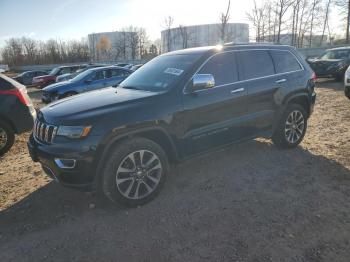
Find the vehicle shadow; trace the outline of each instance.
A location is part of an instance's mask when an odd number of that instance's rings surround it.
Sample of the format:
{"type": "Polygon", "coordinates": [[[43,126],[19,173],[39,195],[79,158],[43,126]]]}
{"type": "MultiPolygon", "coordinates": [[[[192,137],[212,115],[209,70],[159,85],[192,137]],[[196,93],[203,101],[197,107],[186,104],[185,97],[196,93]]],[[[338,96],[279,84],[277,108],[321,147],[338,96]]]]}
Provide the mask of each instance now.
{"type": "MultiPolygon", "coordinates": [[[[161,246],[157,254],[166,256],[167,252],[176,252],[167,249],[167,241],[172,241],[170,236],[182,234],[183,242],[179,245],[190,245],[189,234],[197,235],[198,230],[203,230],[213,237],[212,241],[218,241],[218,245],[224,240],[220,237],[232,238],[231,249],[239,248],[233,240],[246,241],[246,245],[256,246],[256,242],[268,237],[273,248],[279,245],[281,231],[289,230],[294,234],[312,235],[317,224],[326,234],[329,230],[329,238],[334,238],[333,231],[327,227],[350,215],[350,170],[338,163],[320,155],[314,155],[300,146],[292,150],[279,150],[267,140],[259,139],[230,147],[219,151],[209,153],[186,161],[173,168],[166,184],[159,196],[150,203],[140,208],[128,209],[114,205],[102,197],[66,189],[53,182],[34,192],[8,209],[0,212],[0,245],[25,234],[50,228],[71,225],[69,235],[79,234],[85,230],[84,237],[98,238],[97,231],[101,230],[107,239],[120,240],[126,235],[120,236],[114,232],[119,232],[115,223],[115,219],[124,226],[137,224],[136,229],[131,228],[129,233],[141,239],[148,234],[167,239],[160,243],[148,240],[141,249],[151,258],[156,255],[145,252],[151,242],[161,246]],[[164,231],[150,231],[147,224],[154,224],[154,228],[165,227],[169,235],[164,235],[164,231]],[[321,214],[323,218],[322,226],[314,221],[315,214],[321,214]],[[309,220],[316,225],[309,229],[304,229],[309,220]],[[108,229],[103,228],[103,224],[111,225],[108,229]],[[341,212],[341,218],[333,212],[341,212]],[[144,231],[136,231],[140,226],[144,231]],[[272,222],[274,226],[265,226],[272,222]],[[235,236],[228,234],[235,231],[235,236]],[[221,225],[215,223],[219,219],[221,225]],[[92,226],[94,231],[89,231],[92,226]]],[[[66,240],[64,236],[46,236],[47,241],[60,243],[66,240]]],[[[199,234],[198,240],[209,241],[205,235],[199,234]]],[[[249,258],[249,247],[240,253],[249,258]]],[[[95,257],[99,253],[93,253],[90,258],[92,262],[95,257]]],[[[116,248],[108,245],[103,248],[107,252],[108,248],[116,248]]],[[[316,244],[311,239],[308,245],[316,244]]],[[[84,254],[90,254],[87,247],[84,254]]],[[[301,248],[306,242],[300,241],[301,248]]],[[[63,255],[62,250],[55,255],[63,255]]],[[[187,255],[184,251],[182,259],[187,255]]],[[[143,242],[137,242],[140,247],[143,242]]],[[[61,232],[67,236],[68,232],[61,232]]],[[[141,254],[136,252],[135,256],[141,254]]]]}
{"type": "Polygon", "coordinates": [[[344,83],[339,81],[334,80],[336,79],[326,78],[322,78],[324,79],[318,79],[316,83],[316,89],[319,88],[332,89],[330,90],[343,91],[344,89],[344,83]]]}

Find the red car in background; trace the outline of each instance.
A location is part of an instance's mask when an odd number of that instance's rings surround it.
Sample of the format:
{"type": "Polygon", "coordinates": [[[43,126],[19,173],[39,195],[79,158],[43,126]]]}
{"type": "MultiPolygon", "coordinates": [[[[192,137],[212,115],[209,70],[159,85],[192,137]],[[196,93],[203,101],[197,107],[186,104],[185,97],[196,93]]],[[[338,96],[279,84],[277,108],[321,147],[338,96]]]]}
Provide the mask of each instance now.
{"type": "Polygon", "coordinates": [[[45,75],[33,78],[33,85],[37,87],[38,88],[43,88],[53,83],[55,83],[57,76],[59,76],[63,74],[69,74],[74,73],[79,69],[84,68],[87,66],[85,65],[75,65],[73,66],[62,66],[54,68],[48,75],[45,75]]]}

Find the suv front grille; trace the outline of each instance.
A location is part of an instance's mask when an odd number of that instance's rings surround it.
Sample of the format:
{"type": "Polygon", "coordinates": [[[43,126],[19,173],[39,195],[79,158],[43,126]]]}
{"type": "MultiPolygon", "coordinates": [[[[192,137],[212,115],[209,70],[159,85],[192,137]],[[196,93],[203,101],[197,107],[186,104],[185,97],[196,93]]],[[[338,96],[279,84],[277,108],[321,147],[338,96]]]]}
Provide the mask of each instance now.
{"type": "Polygon", "coordinates": [[[56,135],[58,127],[56,126],[45,123],[38,120],[36,120],[34,125],[33,134],[36,139],[42,142],[48,143],[52,143],[54,138],[56,135]]]}

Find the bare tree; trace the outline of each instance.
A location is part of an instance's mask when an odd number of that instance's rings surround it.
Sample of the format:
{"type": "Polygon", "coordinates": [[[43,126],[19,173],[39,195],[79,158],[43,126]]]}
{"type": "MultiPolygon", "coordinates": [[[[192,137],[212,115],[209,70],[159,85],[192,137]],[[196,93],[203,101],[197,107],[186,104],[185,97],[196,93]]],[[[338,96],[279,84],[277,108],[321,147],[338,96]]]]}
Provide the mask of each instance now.
{"type": "Polygon", "coordinates": [[[187,27],[182,25],[179,25],[178,30],[179,30],[182,42],[182,48],[188,48],[189,34],[187,27]]]}
{"type": "Polygon", "coordinates": [[[231,0],[229,0],[228,3],[227,8],[225,13],[221,13],[220,16],[220,39],[221,43],[224,43],[227,39],[227,25],[230,18],[230,6],[231,0]]]}
{"type": "Polygon", "coordinates": [[[335,0],[335,5],[341,8],[341,13],[345,15],[345,19],[344,19],[346,24],[345,35],[347,45],[348,44],[350,44],[350,24],[350,0],[335,0]]]}
{"type": "Polygon", "coordinates": [[[171,29],[174,22],[174,18],[171,16],[169,16],[164,19],[164,27],[166,30],[166,41],[165,45],[166,45],[167,52],[171,51],[172,44],[172,40],[171,29]]]}
{"type": "Polygon", "coordinates": [[[261,6],[258,6],[255,0],[254,1],[254,6],[251,12],[247,13],[247,17],[250,22],[252,23],[255,30],[256,36],[256,42],[264,41],[264,37],[265,33],[264,34],[265,26],[265,11],[266,7],[265,5],[261,6]]]}
{"type": "Polygon", "coordinates": [[[277,0],[276,7],[277,5],[277,23],[278,27],[277,36],[277,43],[280,43],[280,39],[281,31],[282,27],[283,19],[286,13],[291,6],[293,2],[292,0],[277,0]]]}
{"type": "Polygon", "coordinates": [[[326,4],[325,15],[323,25],[322,35],[320,41],[320,45],[322,45],[324,39],[325,33],[326,28],[328,23],[329,15],[331,3],[332,0],[327,0],[326,4]]]}

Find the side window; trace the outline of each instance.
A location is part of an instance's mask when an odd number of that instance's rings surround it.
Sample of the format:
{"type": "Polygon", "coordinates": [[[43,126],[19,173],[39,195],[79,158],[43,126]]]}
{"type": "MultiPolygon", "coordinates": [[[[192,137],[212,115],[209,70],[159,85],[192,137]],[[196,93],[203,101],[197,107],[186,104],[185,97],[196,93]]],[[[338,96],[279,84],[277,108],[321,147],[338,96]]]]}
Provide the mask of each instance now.
{"type": "Polygon", "coordinates": [[[294,56],[288,51],[271,50],[270,52],[274,62],[276,70],[276,73],[283,73],[295,71],[300,70],[302,69],[300,65],[294,56]]]}
{"type": "Polygon", "coordinates": [[[109,77],[119,77],[124,76],[124,71],[122,70],[116,69],[112,69],[111,68],[109,77]]]}
{"type": "Polygon", "coordinates": [[[107,70],[100,70],[102,71],[97,71],[92,79],[93,80],[99,80],[107,78],[107,70]]]}
{"type": "Polygon", "coordinates": [[[240,69],[240,80],[247,80],[267,76],[275,74],[274,66],[271,57],[267,51],[263,50],[250,50],[248,51],[241,51],[237,52],[239,69],[240,69]]]}
{"type": "Polygon", "coordinates": [[[70,68],[66,67],[65,67],[61,69],[59,75],[70,73],[71,73],[70,68]]]}
{"type": "Polygon", "coordinates": [[[201,74],[212,74],[214,77],[216,86],[226,84],[232,83],[238,81],[238,77],[237,70],[235,62],[235,57],[233,52],[227,52],[225,53],[221,53],[214,56],[202,67],[198,73],[201,74]]]}

